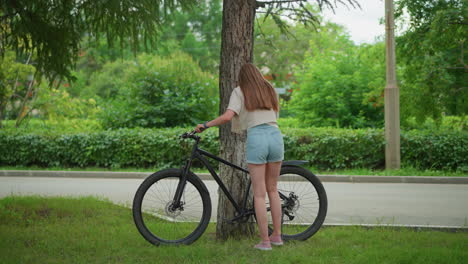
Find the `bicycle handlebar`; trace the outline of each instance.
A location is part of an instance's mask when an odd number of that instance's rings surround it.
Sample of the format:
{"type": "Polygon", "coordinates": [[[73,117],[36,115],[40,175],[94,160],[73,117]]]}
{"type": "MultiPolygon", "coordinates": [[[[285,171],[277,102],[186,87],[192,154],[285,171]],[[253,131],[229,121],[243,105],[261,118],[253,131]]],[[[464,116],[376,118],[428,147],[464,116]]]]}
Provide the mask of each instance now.
{"type": "Polygon", "coordinates": [[[198,140],[201,138],[195,134],[198,133],[194,130],[190,132],[186,132],[181,135],[180,138],[186,139],[187,138],[191,138],[197,140],[198,140]]]}

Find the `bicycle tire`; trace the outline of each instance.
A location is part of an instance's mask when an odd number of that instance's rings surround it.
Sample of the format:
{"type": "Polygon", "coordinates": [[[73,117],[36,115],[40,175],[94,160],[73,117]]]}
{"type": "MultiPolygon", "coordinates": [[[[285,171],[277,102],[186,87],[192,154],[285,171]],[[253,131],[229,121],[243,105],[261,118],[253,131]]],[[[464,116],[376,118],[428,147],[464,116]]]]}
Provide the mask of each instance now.
{"type": "MultiPolygon", "coordinates": [[[[282,216],[282,236],[285,241],[290,240],[306,240],[315,234],[321,227],[326,217],[328,204],[326,192],[318,177],[308,170],[304,168],[295,166],[282,166],[278,183],[278,191],[287,196],[291,193],[297,196],[295,205],[291,205],[289,209],[285,207],[285,200],[281,199],[284,210],[282,216]],[[315,211],[311,210],[303,210],[308,208],[304,206],[310,204],[314,199],[318,199],[318,207],[315,211]],[[294,216],[294,220],[290,220],[289,216],[285,214],[287,212],[294,216]],[[302,210],[301,214],[308,214],[302,217],[298,212],[302,210]],[[306,200],[306,197],[311,199],[306,200]],[[316,197],[313,196],[315,192],[316,197]]],[[[273,233],[271,215],[269,215],[269,235],[273,233]]],[[[267,211],[270,211],[270,209],[267,201],[267,211]]]]}
{"type": "Polygon", "coordinates": [[[187,178],[187,183],[181,201],[185,203],[182,210],[174,211],[170,211],[169,207],[183,171],[179,169],[166,169],[148,176],[139,187],[134,197],[132,209],[134,222],[141,235],[149,242],[155,245],[163,244],[167,245],[190,244],[197,240],[203,233],[206,229],[209,223],[211,215],[211,201],[209,193],[204,183],[194,174],[190,172],[187,178]],[[194,218],[186,218],[180,217],[187,210],[192,210],[191,215],[187,214],[187,216],[194,216],[194,218]],[[199,202],[202,208],[198,208],[192,209],[195,202],[199,202]],[[149,197],[152,197],[158,200],[150,200],[149,197]],[[157,187],[162,187],[163,189],[153,189],[157,187]],[[189,208],[188,209],[188,205],[193,205],[189,208]]]}

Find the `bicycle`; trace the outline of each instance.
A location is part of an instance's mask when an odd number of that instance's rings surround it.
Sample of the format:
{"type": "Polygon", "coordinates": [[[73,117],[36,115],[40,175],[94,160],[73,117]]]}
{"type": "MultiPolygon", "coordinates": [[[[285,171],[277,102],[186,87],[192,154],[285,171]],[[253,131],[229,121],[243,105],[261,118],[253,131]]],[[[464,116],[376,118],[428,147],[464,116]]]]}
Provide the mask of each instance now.
{"type": "MultiPolygon", "coordinates": [[[[203,181],[190,170],[193,160],[198,159],[207,168],[211,175],[237,211],[235,217],[226,221],[233,222],[247,222],[255,213],[252,202],[248,204],[251,182],[249,181],[241,206],[236,202],[205,156],[248,174],[247,170],[214,155],[198,147],[201,138],[193,131],[182,134],[179,138],[195,140],[191,153],[182,168],[165,169],[148,176],[139,187],[135,195],[132,208],[135,225],[142,236],[149,242],[156,245],[163,244],[190,244],[197,240],[205,231],[211,218],[211,200],[209,192],[203,181]]],[[[321,182],[312,172],[300,166],[308,161],[283,161],[278,184],[278,189],[282,204],[282,235],[284,240],[306,240],[315,234],[321,227],[325,219],[327,211],[327,195],[321,182]]],[[[272,230],[269,225],[270,235],[272,230]]],[[[268,204],[266,209],[270,211],[268,204]]]]}

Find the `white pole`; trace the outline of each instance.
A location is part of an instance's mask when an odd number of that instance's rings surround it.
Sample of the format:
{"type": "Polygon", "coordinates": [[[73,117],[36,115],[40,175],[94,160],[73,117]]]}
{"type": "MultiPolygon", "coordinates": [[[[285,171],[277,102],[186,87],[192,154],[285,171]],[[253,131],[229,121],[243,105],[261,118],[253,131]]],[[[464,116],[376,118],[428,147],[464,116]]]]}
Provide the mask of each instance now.
{"type": "Polygon", "coordinates": [[[385,136],[386,142],[385,153],[386,169],[400,169],[400,131],[399,96],[399,90],[396,79],[395,47],[394,32],[394,15],[393,0],[385,0],[385,11],[386,33],[386,79],[387,81],[385,89],[385,136]]]}

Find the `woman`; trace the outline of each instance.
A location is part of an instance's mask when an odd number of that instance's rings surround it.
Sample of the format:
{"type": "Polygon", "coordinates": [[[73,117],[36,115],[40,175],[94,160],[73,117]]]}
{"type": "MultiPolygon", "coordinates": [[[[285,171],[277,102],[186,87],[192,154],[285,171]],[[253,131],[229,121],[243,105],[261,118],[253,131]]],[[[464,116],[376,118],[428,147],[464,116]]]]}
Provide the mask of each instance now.
{"type": "Polygon", "coordinates": [[[229,104],[225,113],[214,120],[197,125],[195,130],[199,133],[210,127],[224,124],[232,120],[232,131],[238,133],[247,129],[247,136],[246,153],[249,173],[251,177],[254,194],[254,206],[260,235],[262,241],[254,247],[261,250],[271,250],[271,245],[282,245],[281,232],[281,203],[278,193],[277,186],[281,165],[284,155],[284,149],[283,138],[277,123],[279,108],[278,96],[270,83],[264,79],[261,73],[253,64],[248,63],[242,66],[239,75],[239,86],[234,89],[231,95],[229,104]],[[273,235],[268,238],[268,224],[266,206],[266,192],[269,198],[273,223],[273,235]]]}

